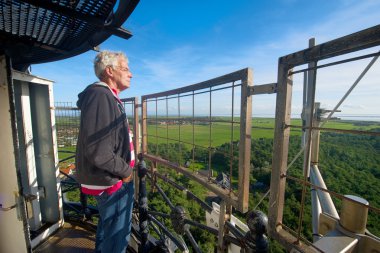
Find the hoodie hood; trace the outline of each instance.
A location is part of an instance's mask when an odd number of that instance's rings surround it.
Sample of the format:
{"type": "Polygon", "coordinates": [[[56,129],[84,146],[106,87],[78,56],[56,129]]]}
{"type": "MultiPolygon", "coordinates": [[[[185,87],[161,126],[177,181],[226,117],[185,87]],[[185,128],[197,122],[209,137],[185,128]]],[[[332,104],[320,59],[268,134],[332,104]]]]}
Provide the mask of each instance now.
{"type": "Polygon", "coordinates": [[[78,94],[78,100],[76,104],[79,109],[81,109],[82,104],[88,90],[93,87],[96,86],[101,86],[105,87],[109,89],[109,87],[106,83],[99,81],[97,82],[96,82],[87,86],[83,91],[78,94]]]}

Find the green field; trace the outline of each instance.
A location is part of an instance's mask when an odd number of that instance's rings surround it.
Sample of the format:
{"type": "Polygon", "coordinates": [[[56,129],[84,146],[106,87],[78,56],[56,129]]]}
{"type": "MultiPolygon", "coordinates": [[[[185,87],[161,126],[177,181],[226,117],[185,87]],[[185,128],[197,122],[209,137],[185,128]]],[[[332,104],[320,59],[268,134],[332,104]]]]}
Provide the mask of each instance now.
{"type": "MultiPolygon", "coordinates": [[[[180,141],[186,144],[190,144],[195,143],[195,145],[206,147],[216,147],[232,141],[238,141],[240,137],[240,124],[222,123],[224,122],[213,122],[212,125],[195,124],[169,125],[155,124],[155,122],[148,124],[148,143],[155,144],[159,144],[179,142],[180,141]]],[[[266,138],[273,139],[274,133],[275,120],[272,118],[257,118],[252,120],[252,126],[251,135],[252,139],[266,138]]],[[[322,127],[346,130],[362,130],[362,131],[374,129],[380,127],[380,123],[373,122],[365,124],[357,125],[358,123],[354,121],[337,121],[333,122],[329,122],[322,127]]],[[[298,128],[291,128],[291,136],[302,136],[302,130],[298,128]]],[[[301,119],[292,119],[291,125],[301,126],[301,119]]],[[[226,121],[229,119],[220,117],[217,119],[226,121]]]]}
{"type": "MultiPolygon", "coordinates": [[[[191,149],[193,145],[206,148],[211,147],[215,148],[227,143],[235,142],[239,141],[240,135],[240,124],[236,123],[217,122],[213,122],[211,127],[207,121],[202,124],[189,124],[190,120],[184,120],[185,124],[161,124],[159,123],[167,118],[159,117],[156,124],[154,120],[151,120],[147,128],[148,140],[148,144],[153,145],[176,143],[182,143],[187,148],[191,149]]],[[[273,139],[275,122],[274,118],[253,118],[252,123],[251,134],[252,140],[263,138],[268,139],[273,139]]],[[[368,131],[372,129],[380,128],[380,122],[342,121],[331,121],[323,126],[327,128],[333,128],[347,130],[357,130],[368,131]]],[[[302,135],[302,130],[297,128],[291,128],[291,137],[298,137],[302,135]]],[[[301,126],[301,119],[292,119],[291,125],[301,126]]],[[[66,146],[61,149],[62,150],[75,152],[75,146],[66,146]]],[[[73,154],[59,152],[59,159],[61,160],[73,154]]],[[[230,121],[229,117],[217,117],[212,120],[225,121],[230,121]]],[[[60,118],[57,122],[58,127],[63,122],[67,122],[67,120],[60,118]]],[[[239,123],[239,118],[235,118],[234,121],[239,123]]]]}

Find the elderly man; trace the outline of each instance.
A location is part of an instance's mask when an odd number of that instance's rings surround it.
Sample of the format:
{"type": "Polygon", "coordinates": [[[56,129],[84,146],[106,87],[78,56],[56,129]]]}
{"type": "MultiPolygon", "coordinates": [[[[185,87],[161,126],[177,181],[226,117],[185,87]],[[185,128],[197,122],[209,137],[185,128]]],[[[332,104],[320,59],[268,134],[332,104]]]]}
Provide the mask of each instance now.
{"type": "Polygon", "coordinates": [[[130,87],[130,82],[132,75],[128,65],[128,59],[122,52],[102,51],[96,57],[94,63],[95,73],[99,81],[90,85],[78,95],[79,98],[77,104],[81,111],[80,126],[76,155],[77,178],[81,186],[82,193],[95,196],[100,215],[96,237],[96,252],[111,253],[118,253],[125,252],[130,237],[134,187],[132,177],[132,172],[135,161],[134,151],[129,127],[123,105],[119,97],[120,92],[130,87]]]}

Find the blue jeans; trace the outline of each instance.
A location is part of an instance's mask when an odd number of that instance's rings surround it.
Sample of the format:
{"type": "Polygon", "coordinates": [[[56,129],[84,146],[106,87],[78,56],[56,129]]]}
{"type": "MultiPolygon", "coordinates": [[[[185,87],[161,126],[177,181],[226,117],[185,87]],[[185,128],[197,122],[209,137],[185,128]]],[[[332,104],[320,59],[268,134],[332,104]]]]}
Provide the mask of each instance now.
{"type": "Polygon", "coordinates": [[[110,195],[105,192],[99,196],[95,196],[95,197],[99,211],[99,220],[97,228],[95,251],[98,253],[125,253],[130,237],[132,216],[134,189],[133,181],[129,183],[123,183],[121,188],[117,191],[110,195]]]}

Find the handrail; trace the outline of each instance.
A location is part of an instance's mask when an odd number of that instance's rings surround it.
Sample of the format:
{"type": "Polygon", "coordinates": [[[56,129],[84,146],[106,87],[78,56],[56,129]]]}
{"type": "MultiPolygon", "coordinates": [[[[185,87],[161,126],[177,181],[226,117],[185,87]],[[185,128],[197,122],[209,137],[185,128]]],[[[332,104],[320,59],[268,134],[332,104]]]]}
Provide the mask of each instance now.
{"type": "Polygon", "coordinates": [[[173,169],[187,176],[193,180],[201,184],[201,185],[217,194],[221,197],[225,199],[228,202],[233,203],[236,207],[238,202],[238,197],[234,194],[229,191],[229,190],[221,188],[217,184],[212,182],[213,181],[208,180],[208,178],[197,173],[193,173],[185,168],[174,163],[172,163],[166,160],[156,156],[149,154],[144,154],[145,157],[150,160],[158,163],[173,169]]]}
{"type": "Polygon", "coordinates": [[[205,81],[191,85],[163,92],[160,92],[142,96],[143,101],[150,98],[154,98],[173,95],[184,93],[191,92],[195,90],[204,89],[216,86],[227,83],[233,82],[238,80],[242,80],[246,76],[250,69],[246,68],[241,70],[225,75],[205,81]]]}

